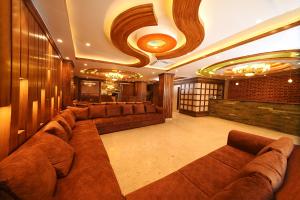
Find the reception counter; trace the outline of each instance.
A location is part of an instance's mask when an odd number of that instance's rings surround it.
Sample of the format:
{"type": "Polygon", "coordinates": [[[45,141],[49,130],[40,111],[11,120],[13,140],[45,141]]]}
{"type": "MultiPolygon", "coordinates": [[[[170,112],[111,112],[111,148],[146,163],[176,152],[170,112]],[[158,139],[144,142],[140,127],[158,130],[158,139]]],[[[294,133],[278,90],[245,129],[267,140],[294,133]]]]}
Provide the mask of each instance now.
{"type": "Polygon", "coordinates": [[[209,115],[212,116],[226,119],[247,124],[252,125],[259,126],[283,132],[295,135],[300,136],[300,104],[294,104],[274,103],[246,101],[226,100],[210,100],[209,107],[209,115]]]}

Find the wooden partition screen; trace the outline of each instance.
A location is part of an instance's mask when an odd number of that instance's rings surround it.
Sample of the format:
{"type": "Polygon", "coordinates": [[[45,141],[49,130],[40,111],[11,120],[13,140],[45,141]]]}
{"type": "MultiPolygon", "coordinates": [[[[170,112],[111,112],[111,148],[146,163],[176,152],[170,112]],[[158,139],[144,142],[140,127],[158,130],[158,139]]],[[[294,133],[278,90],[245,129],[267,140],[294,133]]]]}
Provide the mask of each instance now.
{"type": "Polygon", "coordinates": [[[179,100],[179,112],[193,116],[199,116],[208,115],[208,109],[209,99],[223,99],[224,81],[220,80],[208,79],[194,78],[190,79],[176,82],[176,85],[180,85],[179,100]]]}
{"type": "Polygon", "coordinates": [[[30,0],[1,0],[1,33],[0,40],[1,48],[0,85],[1,89],[0,106],[0,117],[1,121],[0,140],[0,159],[6,156],[7,154],[15,149],[33,134],[56,114],[61,109],[62,62],[62,58],[39,15],[32,4],[30,0]]]}

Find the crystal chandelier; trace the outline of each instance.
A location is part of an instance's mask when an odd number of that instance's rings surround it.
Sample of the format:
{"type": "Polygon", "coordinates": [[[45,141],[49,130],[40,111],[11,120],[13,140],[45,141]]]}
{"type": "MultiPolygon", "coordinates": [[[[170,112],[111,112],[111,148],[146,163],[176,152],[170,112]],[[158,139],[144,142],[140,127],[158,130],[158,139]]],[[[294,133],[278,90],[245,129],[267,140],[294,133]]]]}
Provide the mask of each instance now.
{"type": "Polygon", "coordinates": [[[253,64],[245,65],[241,66],[237,66],[233,68],[232,67],[232,71],[236,74],[242,74],[249,77],[249,76],[253,76],[257,74],[262,74],[268,72],[270,69],[270,64],[262,63],[257,63],[253,64]]]}
{"type": "Polygon", "coordinates": [[[113,81],[116,81],[123,78],[123,75],[117,72],[108,72],[110,73],[106,73],[105,76],[113,81]]]}

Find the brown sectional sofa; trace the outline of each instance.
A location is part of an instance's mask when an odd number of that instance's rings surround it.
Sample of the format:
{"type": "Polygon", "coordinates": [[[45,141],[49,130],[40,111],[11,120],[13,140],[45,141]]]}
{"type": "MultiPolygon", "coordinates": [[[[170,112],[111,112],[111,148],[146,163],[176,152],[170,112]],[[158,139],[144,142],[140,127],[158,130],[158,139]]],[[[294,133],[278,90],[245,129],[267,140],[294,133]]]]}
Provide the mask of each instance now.
{"type": "Polygon", "coordinates": [[[79,115],[81,115],[80,119],[92,119],[96,126],[100,134],[104,134],[113,132],[135,128],[162,123],[166,122],[162,108],[148,103],[116,103],[114,104],[102,104],[88,105],[88,108],[78,108],[70,107],[75,114],[81,112],[79,115]],[[85,111],[82,110],[85,109],[85,111]]]}
{"type": "Polygon", "coordinates": [[[292,151],[286,167],[284,162],[287,158],[276,149],[258,156],[257,154],[266,146],[272,143],[274,140],[237,131],[231,131],[228,137],[228,141],[226,145],[193,162],[173,173],[138,190],[126,195],[126,199],[131,200],[146,199],[197,199],[204,200],[208,199],[215,200],[265,200],[269,199],[288,200],[293,200],[300,199],[300,147],[292,144],[288,145],[287,149],[288,155],[292,151]]]}
{"type": "Polygon", "coordinates": [[[237,131],[230,131],[226,145],[193,162],[173,173],[140,189],[125,196],[122,195],[107,154],[93,119],[88,119],[86,110],[73,110],[65,110],[61,115],[54,118],[60,125],[52,123],[31,138],[16,151],[0,162],[0,199],[44,199],[65,200],[69,199],[76,200],[87,199],[91,200],[114,199],[126,199],[130,200],[139,199],[195,199],[204,200],[208,199],[219,200],[259,200],[275,198],[281,200],[291,200],[300,199],[300,172],[299,168],[300,160],[300,147],[292,144],[290,140],[285,138],[274,141],[274,140],[237,131]],[[65,128],[66,132],[61,132],[61,127],[65,128]],[[62,149],[69,149],[67,153],[62,149]],[[261,168],[261,164],[268,167],[261,168]],[[49,141],[41,138],[49,138],[49,141]],[[65,172],[59,174],[59,170],[65,172]],[[286,167],[287,157],[288,162],[286,167]]]}

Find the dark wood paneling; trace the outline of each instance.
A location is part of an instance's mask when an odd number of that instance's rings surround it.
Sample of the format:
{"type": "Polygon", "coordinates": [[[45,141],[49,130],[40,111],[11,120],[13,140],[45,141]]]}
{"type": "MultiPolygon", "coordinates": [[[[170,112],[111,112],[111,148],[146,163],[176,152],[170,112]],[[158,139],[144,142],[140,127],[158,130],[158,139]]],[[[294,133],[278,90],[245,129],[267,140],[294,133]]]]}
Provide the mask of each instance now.
{"type": "MultiPolygon", "coordinates": [[[[10,140],[10,147],[16,147],[18,144],[18,125],[19,117],[18,119],[19,109],[19,85],[20,79],[19,81],[20,69],[20,52],[21,46],[20,48],[21,41],[20,43],[21,34],[20,30],[21,26],[20,27],[21,21],[20,15],[21,13],[21,6],[20,1],[12,1],[12,12],[18,14],[12,15],[12,71],[11,75],[12,79],[11,86],[11,120],[13,126],[11,126],[10,140]]],[[[14,148],[10,148],[11,151],[14,148]]]]}
{"type": "Polygon", "coordinates": [[[72,86],[73,72],[74,66],[72,62],[64,60],[63,62],[62,75],[62,81],[63,79],[62,87],[62,91],[63,95],[62,99],[63,107],[64,107],[68,106],[73,105],[73,98],[74,94],[72,92],[72,86]]]}
{"type": "Polygon", "coordinates": [[[0,107],[7,106],[10,104],[10,100],[11,94],[10,96],[11,80],[11,1],[9,0],[1,0],[0,3],[0,36],[0,72],[1,76],[0,81],[0,107]]]}
{"type": "Polygon", "coordinates": [[[50,101],[53,96],[54,107],[52,117],[59,111],[61,106],[58,99],[58,91],[61,87],[61,59],[59,53],[53,45],[54,43],[49,40],[50,36],[43,23],[36,12],[32,7],[31,1],[27,0],[3,0],[1,3],[0,24],[1,30],[0,41],[1,49],[0,53],[1,63],[0,72],[1,76],[0,83],[0,95],[1,93],[0,104],[1,111],[6,112],[8,119],[4,119],[1,112],[1,119],[6,121],[5,127],[8,127],[7,135],[0,138],[1,147],[0,152],[0,158],[2,158],[10,152],[14,150],[40,128],[41,124],[50,120],[50,101]],[[41,91],[45,89],[47,97],[49,102],[42,103],[42,95],[41,91]],[[46,86],[48,69],[52,72],[46,86]],[[5,105],[5,109],[1,108],[5,105]]]}

